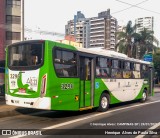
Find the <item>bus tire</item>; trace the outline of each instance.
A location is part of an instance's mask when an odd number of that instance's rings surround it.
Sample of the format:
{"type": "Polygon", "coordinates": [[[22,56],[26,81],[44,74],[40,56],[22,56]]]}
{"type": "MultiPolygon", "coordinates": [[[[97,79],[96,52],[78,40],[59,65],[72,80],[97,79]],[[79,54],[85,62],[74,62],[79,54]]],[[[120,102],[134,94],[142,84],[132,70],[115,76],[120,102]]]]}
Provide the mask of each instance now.
{"type": "Polygon", "coordinates": [[[146,102],[146,101],[148,97],[147,90],[143,90],[141,102],[143,103],[146,102]]]}
{"type": "Polygon", "coordinates": [[[101,112],[104,112],[108,110],[109,106],[109,100],[110,102],[109,95],[106,93],[102,93],[101,98],[100,96],[99,106],[97,110],[101,112]]]}

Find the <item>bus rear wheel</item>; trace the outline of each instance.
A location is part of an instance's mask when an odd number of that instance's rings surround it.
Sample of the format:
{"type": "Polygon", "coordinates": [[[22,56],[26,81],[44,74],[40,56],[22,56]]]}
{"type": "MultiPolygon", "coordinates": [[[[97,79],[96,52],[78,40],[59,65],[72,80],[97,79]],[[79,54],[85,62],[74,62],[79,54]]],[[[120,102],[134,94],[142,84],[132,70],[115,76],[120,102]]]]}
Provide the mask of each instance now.
{"type": "Polygon", "coordinates": [[[146,101],[148,97],[147,92],[147,90],[144,90],[143,92],[141,101],[142,103],[146,101]]]}
{"type": "Polygon", "coordinates": [[[103,112],[107,111],[109,107],[109,95],[105,93],[103,93],[100,98],[99,107],[98,106],[98,111],[103,112]]]}

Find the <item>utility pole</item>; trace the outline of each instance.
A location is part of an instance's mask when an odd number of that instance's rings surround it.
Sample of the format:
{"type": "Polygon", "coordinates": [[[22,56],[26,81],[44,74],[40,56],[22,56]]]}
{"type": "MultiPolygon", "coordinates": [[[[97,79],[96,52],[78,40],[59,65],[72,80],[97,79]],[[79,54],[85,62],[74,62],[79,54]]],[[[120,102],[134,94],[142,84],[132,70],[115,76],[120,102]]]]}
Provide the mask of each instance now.
{"type": "Polygon", "coordinates": [[[21,0],[21,41],[24,41],[24,0],[21,0]]]}

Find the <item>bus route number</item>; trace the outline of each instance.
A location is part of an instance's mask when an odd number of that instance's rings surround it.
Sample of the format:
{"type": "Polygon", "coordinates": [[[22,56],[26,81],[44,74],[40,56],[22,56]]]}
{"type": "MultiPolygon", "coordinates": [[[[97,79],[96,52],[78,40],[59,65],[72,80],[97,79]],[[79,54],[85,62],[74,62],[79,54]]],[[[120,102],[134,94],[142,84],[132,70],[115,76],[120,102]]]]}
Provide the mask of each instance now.
{"type": "Polygon", "coordinates": [[[61,83],[61,89],[64,90],[73,89],[73,84],[71,83],[61,83]]]}
{"type": "Polygon", "coordinates": [[[20,75],[18,74],[10,74],[10,79],[18,79],[20,75]]]}

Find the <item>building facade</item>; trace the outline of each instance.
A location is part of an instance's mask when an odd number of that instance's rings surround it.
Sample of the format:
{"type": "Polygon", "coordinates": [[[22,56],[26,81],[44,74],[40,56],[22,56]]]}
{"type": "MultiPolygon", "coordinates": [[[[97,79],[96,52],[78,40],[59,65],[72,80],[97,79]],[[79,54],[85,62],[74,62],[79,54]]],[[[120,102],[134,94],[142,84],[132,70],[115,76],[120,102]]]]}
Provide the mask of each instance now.
{"type": "Polygon", "coordinates": [[[83,34],[82,41],[83,39],[82,46],[85,48],[89,48],[90,46],[90,20],[88,19],[84,22],[83,27],[83,34]]]}
{"type": "Polygon", "coordinates": [[[23,20],[24,14],[24,1],[22,0],[0,0],[0,10],[1,8],[0,15],[0,60],[4,60],[5,58],[5,46],[21,40],[23,40],[24,36],[24,18],[23,20]]]}
{"type": "Polygon", "coordinates": [[[143,17],[141,18],[137,18],[135,21],[135,25],[136,23],[137,27],[136,31],[137,33],[141,31],[145,28],[151,31],[153,31],[153,29],[154,25],[153,27],[154,21],[154,17],[143,17]]]}
{"type": "Polygon", "coordinates": [[[98,17],[86,18],[85,17],[79,10],[77,13],[78,14],[74,16],[74,20],[70,20],[65,27],[65,34],[68,35],[74,35],[76,39],[76,42],[82,43],[82,44],[84,48],[95,47],[103,47],[107,49],[114,49],[116,44],[116,38],[117,24],[117,20],[113,17],[110,14],[110,9],[109,9],[106,11],[98,13],[98,17]]]}
{"type": "Polygon", "coordinates": [[[98,17],[92,18],[91,17],[90,30],[90,47],[104,47],[106,49],[115,49],[116,41],[117,22],[117,20],[113,17],[110,15],[110,10],[108,9],[109,10],[99,13],[98,12],[98,17]]]}
{"type": "MultiPolygon", "coordinates": [[[[136,29],[136,33],[138,33],[144,30],[144,28],[145,28],[150,31],[154,31],[154,17],[150,16],[152,17],[144,17],[138,18],[135,20],[135,24],[137,25],[136,29]]],[[[140,46],[138,46],[137,49],[136,58],[139,58],[140,56],[140,46]]],[[[155,46],[158,46],[158,43],[154,43],[155,46]]]]}
{"type": "Polygon", "coordinates": [[[89,39],[88,41],[89,36],[88,31],[89,33],[89,20],[85,18],[84,14],[81,13],[81,11],[77,11],[77,13],[78,14],[74,15],[74,19],[69,21],[68,22],[66,26],[65,24],[65,33],[66,37],[67,35],[71,36],[71,35],[75,37],[77,43],[80,43],[84,46],[82,47],[87,47],[88,43],[89,39]]]}

